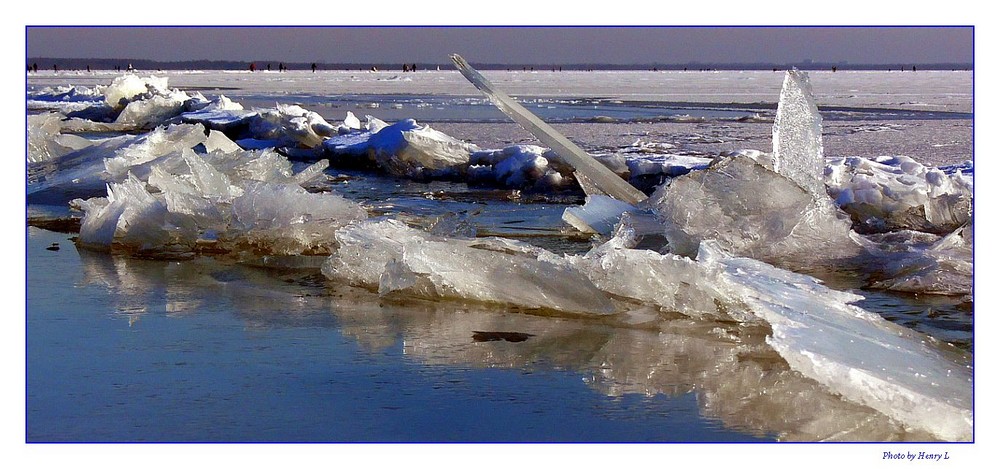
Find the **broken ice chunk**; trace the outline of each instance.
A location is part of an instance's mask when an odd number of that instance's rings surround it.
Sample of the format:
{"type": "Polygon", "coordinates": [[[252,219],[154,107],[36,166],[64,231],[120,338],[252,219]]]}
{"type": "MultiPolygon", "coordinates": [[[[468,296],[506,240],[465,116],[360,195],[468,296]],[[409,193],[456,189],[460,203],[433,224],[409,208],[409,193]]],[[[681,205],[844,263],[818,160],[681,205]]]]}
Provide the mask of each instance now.
{"type": "Polygon", "coordinates": [[[872,277],[871,286],[875,288],[925,294],[956,295],[971,295],[973,291],[972,225],[966,225],[943,237],[930,234],[910,231],[899,231],[882,235],[873,235],[867,238],[875,242],[866,245],[872,259],[865,267],[872,277]]]}
{"type": "Polygon", "coordinates": [[[504,187],[520,189],[533,189],[545,191],[558,190],[572,183],[572,167],[568,165],[552,151],[535,145],[512,145],[498,150],[479,150],[471,153],[469,162],[470,168],[469,178],[471,181],[491,184],[498,184],[504,187]]]}
{"type": "Polygon", "coordinates": [[[398,221],[384,220],[354,224],[337,232],[338,249],[324,265],[322,271],[329,278],[358,286],[378,289],[380,295],[397,295],[479,301],[535,309],[544,309],[577,313],[606,314],[617,312],[615,304],[586,277],[561,258],[534,247],[513,241],[496,239],[472,240],[439,237],[407,227],[398,221]]]}
{"type": "Polygon", "coordinates": [[[739,156],[720,160],[705,171],[696,171],[674,179],[670,184],[661,186],[649,200],[649,204],[663,224],[673,253],[694,257],[702,240],[714,239],[732,254],[763,260],[781,266],[797,269],[816,267],[816,263],[832,263],[853,258],[861,252],[860,247],[852,238],[850,221],[840,217],[832,203],[821,203],[798,184],[746,157],[739,156]]]}
{"type": "Polygon", "coordinates": [[[139,136],[126,135],[98,141],[56,158],[29,164],[28,173],[28,200],[34,203],[50,203],[63,204],[74,198],[102,196],[106,193],[106,182],[122,182],[130,172],[140,179],[145,179],[149,173],[149,167],[160,159],[174,158],[178,164],[183,164],[180,158],[181,150],[193,148],[206,140],[203,128],[199,125],[175,125],[161,128],[139,136]]]}
{"type": "Polygon", "coordinates": [[[470,153],[479,149],[474,145],[465,143],[424,125],[419,125],[412,119],[406,119],[392,125],[381,128],[368,142],[377,164],[391,174],[415,178],[463,173],[469,162],[470,153]]]}
{"type": "Polygon", "coordinates": [[[429,235],[424,232],[410,228],[398,220],[382,219],[347,225],[334,234],[339,247],[323,264],[322,273],[328,278],[355,286],[377,291],[381,274],[389,262],[401,256],[405,245],[410,242],[426,239],[429,235]]]}
{"type": "Polygon", "coordinates": [[[947,172],[939,168],[926,167],[905,156],[866,159],[857,157],[833,159],[827,165],[825,172],[825,181],[830,193],[835,195],[837,204],[853,218],[857,230],[866,233],[885,232],[902,229],[917,230],[943,234],[953,231],[971,220],[972,214],[973,184],[971,162],[967,169],[969,174],[949,168],[947,172]]]}
{"type": "Polygon", "coordinates": [[[757,320],[739,300],[738,296],[728,293],[719,280],[718,273],[691,259],[673,254],[662,255],[646,249],[633,249],[617,237],[582,256],[568,256],[569,261],[579,268],[599,288],[618,297],[631,299],[647,305],[654,305],[664,311],[680,313],[691,317],[718,320],[736,320],[748,322],[757,320]]]}
{"type": "Polygon", "coordinates": [[[133,143],[116,151],[114,156],[104,160],[105,170],[112,180],[120,180],[126,173],[130,171],[142,177],[148,172],[148,164],[162,157],[173,154],[179,154],[182,149],[189,149],[204,142],[207,138],[204,127],[197,124],[182,124],[158,128],[137,138],[133,143]]]}
{"type": "Polygon", "coordinates": [[[301,146],[307,148],[314,148],[321,144],[324,138],[337,134],[337,127],[330,124],[319,114],[296,105],[289,105],[277,104],[276,109],[258,111],[257,115],[251,117],[249,124],[249,130],[255,140],[275,140],[280,142],[279,146],[301,146]]]}
{"type": "Polygon", "coordinates": [[[129,102],[116,119],[115,123],[129,129],[146,129],[154,127],[180,114],[183,110],[185,101],[189,98],[186,94],[179,92],[166,95],[155,95],[148,98],[129,102]]]}
{"type": "Polygon", "coordinates": [[[124,182],[108,184],[108,197],[103,200],[82,201],[77,204],[86,210],[86,215],[82,221],[79,241],[82,245],[91,249],[106,250],[111,248],[112,244],[117,244],[133,250],[143,250],[167,243],[170,237],[163,229],[164,218],[167,212],[166,205],[158,198],[148,192],[144,183],[133,175],[129,174],[124,182]]]}
{"type": "Polygon", "coordinates": [[[721,269],[721,287],[739,296],[758,316],[769,323],[773,332],[767,341],[794,369],[826,386],[848,399],[871,407],[907,425],[927,431],[944,440],[965,441],[972,438],[972,383],[971,358],[952,346],[938,344],[928,337],[892,323],[875,314],[849,304],[856,295],[828,289],[810,277],[782,270],[752,259],[730,257],[714,243],[704,243],[697,260],[708,268],[721,269]]]}
{"type": "Polygon", "coordinates": [[[360,206],[336,194],[324,193],[310,193],[295,184],[251,183],[245,187],[245,193],[232,201],[232,221],[230,238],[240,238],[250,243],[265,246],[274,254],[299,254],[307,250],[328,251],[333,244],[336,230],[352,222],[366,218],[367,214],[360,206]]]}
{"type": "Polygon", "coordinates": [[[225,153],[232,153],[241,151],[240,147],[222,132],[217,130],[209,130],[207,139],[203,144],[205,151],[210,153],[218,151],[225,153]]]}
{"type": "Polygon", "coordinates": [[[80,245],[87,248],[140,250],[153,255],[197,252],[208,244],[213,252],[251,251],[255,254],[283,255],[328,254],[336,242],[334,232],[345,224],[368,217],[366,211],[357,204],[330,193],[310,193],[300,186],[320,175],[327,165],[326,161],[318,162],[297,174],[292,174],[290,162],[272,152],[212,152],[200,155],[188,147],[148,163],[148,185],[130,171],[125,182],[108,184],[108,198],[74,201],[74,205],[85,211],[80,245]]]}
{"type": "Polygon", "coordinates": [[[243,194],[243,190],[239,186],[234,186],[227,175],[219,171],[189,149],[183,149],[182,158],[190,169],[191,179],[197,192],[205,198],[229,202],[234,198],[243,194]]]}
{"type": "Polygon", "coordinates": [[[218,98],[195,110],[183,113],[179,117],[182,122],[189,123],[200,123],[207,128],[234,134],[240,130],[247,127],[251,118],[258,113],[251,111],[246,111],[241,104],[232,101],[224,95],[220,95],[218,98]]]}
{"type": "Polygon", "coordinates": [[[638,155],[630,155],[625,160],[631,180],[632,179],[654,176],[665,176],[674,177],[689,173],[693,170],[706,169],[712,160],[711,158],[666,154],[658,155],[640,154],[638,155]]]}
{"type": "Polygon", "coordinates": [[[355,116],[353,112],[348,111],[347,115],[344,120],[344,126],[349,129],[354,130],[361,130],[361,123],[359,119],[355,116]]]}
{"type": "Polygon", "coordinates": [[[104,98],[109,105],[118,109],[122,109],[129,102],[138,96],[150,92],[155,92],[166,93],[167,88],[168,78],[151,76],[147,77],[142,77],[132,74],[125,74],[115,78],[111,84],[103,89],[104,98]]]}
{"type": "Polygon", "coordinates": [[[52,112],[27,116],[28,154],[27,159],[28,163],[38,163],[54,159],[89,146],[94,143],[82,137],[70,134],[62,134],[60,122],[66,117],[61,114],[52,112]]]}
{"type": "Polygon", "coordinates": [[[393,292],[399,292],[432,298],[447,298],[472,300],[531,308],[548,309],[578,313],[607,314],[616,312],[614,304],[584,276],[563,262],[555,262],[535,256],[490,250],[489,246],[473,243],[457,243],[452,240],[433,240],[406,246],[402,258],[396,260],[387,267],[380,279],[379,293],[384,295],[393,292]]]}
{"type": "Polygon", "coordinates": [[[548,161],[539,154],[534,154],[525,152],[513,155],[497,163],[494,170],[497,181],[508,187],[520,188],[529,186],[543,177],[548,169],[548,161]]]}

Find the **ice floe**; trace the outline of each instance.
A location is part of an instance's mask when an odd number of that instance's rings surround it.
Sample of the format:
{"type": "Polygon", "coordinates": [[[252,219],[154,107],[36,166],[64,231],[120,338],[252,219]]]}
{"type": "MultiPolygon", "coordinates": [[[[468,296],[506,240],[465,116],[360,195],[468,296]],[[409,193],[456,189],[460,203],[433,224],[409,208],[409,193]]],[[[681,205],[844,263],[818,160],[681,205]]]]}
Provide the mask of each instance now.
{"type": "Polygon", "coordinates": [[[522,308],[582,314],[620,314],[627,318],[629,312],[651,307],[663,313],[678,313],[697,318],[767,324],[773,330],[768,342],[795,369],[849,399],[874,408],[907,425],[922,429],[948,441],[971,439],[971,369],[960,351],[891,323],[852,304],[862,297],[828,288],[813,277],[797,274],[746,257],[733,257],[712,240],[701,243],[696,259],[633,248],[636,239],[627,228],[585,255],[559,256],[532,246],[500,239],[461,239],[436,237],[393,220],[371,220],[346,226],[337,232],[339,248],[323,266],[323,274],[333,280],[376,290],[382,295],[485,302],[522,308]]]}
{"type": "Polygon", "coordinates": [[[365,125],[351,113],[335,126],[316,113],[291,104],[249,111],[223,97],[213,101],[166,88],[166,80],[126,75],[97,90],[48,89],[29,95],[29,102],[52,111],[28,119],[28,202],[67,202],[83,212],[79,240],[81,247],[159,257],[232,256],[245,261],[273,255],[323,257],[321,272],[329,281],[367,288],[388,299],[414,298],[481,303],[542,315],[566,314],[620,319],[623,323],[654,322],[662,315],[682,315],[701,320],[747,323],[771,329],[767,343],[796,371],[845,398],[945,440],[971,439],[971,373],[968,356],[853,305],[862,297],[826,287],[819,279],[802,274],[818,267],[864,271],[874,287],[921,293],[971,295],[971,244],[972,165],[931,169],[905,157],[824,159],[820,123],[804,73],[788,73],[773,131],[774,152],[738,151],[711,160],[629,150],[590,161],[583,169],[563,152],[525,144],[485,150],[407,118],[390,124],[369,116],[365,125]],[[443,178],[545,192],[582,185],[588,203],[567,209],[563,218],[571,225],[600,235],[594,248],[583,254],[561,255],[515,240],[434,235],[392,219],[372,219],[361,205],[332,192],[314,193],[303,188],[332,164],[373,168],[394,176],[422,180],[443,178]],[[661,178],[652,197],[614,189],[636,178],[661,178]],[[147,130],[144,134],[85,139],[72,131],[147,130]],[[310,167],[294,173],[288,155],[316,160],[310,167]]]}
{"type": "Polygon", "coordinates": [[[471,300],[530,309],[552,310],[574,313],[609,314],[619,311],[613,301],[566,261],[551,253],[527,244],[499,238],[472,239],[444,238],[411,228],[396,220],[373,220],[345,227],[337,232],[338,249],[324,265],[322,271],[328,278],[371,289],[377,288],[380,295],[403,295],[421,298],[471,300]]]}
{"type": "MultiPolygon", "coordinates": [[[[821,124],[805,73],[787,73],[773,130],[773,153],[750,150],[728,152],[713,159],[673,154],[669,145],[638,141],[616,153],[597,154],[595,161],[605,172],[654,193],[651,199],[635,209],[656,213],[673,253],[694,257],[700,240],[712,238],[736,255],[748,256],[797,270],[850,268],[873,264],[872,258],[894,258],[874,265],[897,266],[903,261],[885,241],[866,242],[859,236],[909,229],[943,236],[971,222],[972,163],[948,168],[926,167],[904,156],[867,159],[848,157],[823,159],[821,124]]],[[[582,231],[610,235],[618,219],[609,207],[622,213],[635,210],[614,202],[603,203],[602,191],[581,173],[554,150],[532,145],[513,145],[499,149],[482,149],[407,118],[390,124],[368,115],[365,123],[349,112],[341,123],[330,123],[315,112],[291,104],[249,111],[224,96],[209,100],[198,94],[191,96],[168,88],[165,79],[125,74],[106,87],[46,89],[29,94],[29,102],[94,104],[92,115],[116,102],[120,113],[133,106],[128,123],[95,121],[53,113],[29,116],[29,200],[38,201],[102,194],[106,182],[122,182],[128,170],[145,180],[149,166],[162,156],[154,147],[167,128],[204,141],[189,127],[170,125],[141,136],[89,140],[73,133],[149,126],[155,121],[196,123],[226,133],[227,151],[244,150],[277,149],[287,156],[308,161],[328,160],[333,167],[364,168],[415,180],[443,179],[545,193],[583,189],[589,196],[587,205],[567,210],[564,220],[582,231]]],[[[910,255],[907,266],[888,269],[912,280],[895,282],[879,272],[872,285],[894,289],[916,289],[928,283],[911,279],[933,255],[927,253],[921,261],[910,255]]],[[[164,153],[172,146],[216,145],[208,142],[180,142],[176,134],[165,140],[164,153]]],[[[952,269],[956,275],[967,269],[952,269]]]]}

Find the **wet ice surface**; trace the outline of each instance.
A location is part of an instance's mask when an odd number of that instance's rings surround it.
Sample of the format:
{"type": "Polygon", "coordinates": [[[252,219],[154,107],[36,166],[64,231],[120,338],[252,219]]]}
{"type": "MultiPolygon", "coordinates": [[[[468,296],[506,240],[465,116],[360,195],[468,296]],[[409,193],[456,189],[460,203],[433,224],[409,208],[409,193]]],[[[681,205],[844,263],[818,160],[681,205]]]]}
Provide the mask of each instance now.
{"type": "MultiPolygon", "coordinates": [[[[505,437],[491,424],[479,434],[466,430],[453,440],[739,440],[760,437],[788,440],[864,440],[931,439],[926,433],[905,431],[878,412],[845,401],[793,370],[763,341],[768,332],[728,322],[693,322],[676,317],[659,325],[655,334],[649,330],[650,312],[634,310],[623,324],[538,313],[535,303],[504,307],[472,306],[455,301],[448,276],[423,283],[428,261],[439,261],[432,255],[392,263],[396,278],[377,290],[408,292],[381,296],[330,285],[311,274],[256,270],[250,283],[244,267],[200,261],[183,265],[161,288],[172,291],[178,281],[184,293],[163,299],[138,293],[152,289],[127,266],[148,263],[154,271],[175,265],[81,252],[82,259],[96,255],[115,266],[113,275],[97,275],[129,319],[174,317],[146,313],[204,309],[207,293],[224,284],[242,292],[218,308],[242,320],[242,310],[263,311],[253,316],[270,330],[287,327],[286,320],[320,335],[326,326],[361,343],[378,342],[377,350],[402,349],[403,356],[466,375],[468,368],[506,368],[525,372],[582,379],[597,396],[623,396],[613,402],[644,395],[642,418],[657,416],[656,405],[682,405],[693,419],[679,426],[686,437],[667,437],[655,421],[627,436],[613,436],[616,424],[603,422],[593,435],[505,437]],[[307,284],[315,289],[280,296],[282,306],[259,308],[237,298],[249,291],[266,295],[289,284],[307,284]],[[532,334],[524,343],[490,342],[494,347],[526,346],[522,349],[478,348],[473,331],[511,331],[532,334]],[[392,339],[371,332],[385,327],[386,308],[392,309],[391,319],[408,323],[429,314],[437,319],[428,324],[393,329],[392,339]],[[689,377],[734,361],[741,363],[723,376],[702,380],[689,377]],[[311,319],[302,327],[288,298],[297,302],[311,319]],[[212,272],[208,283],[188,282],[201,268],[212,272]],[[679,404],[694,394],[703,405],[679,404]],[[564,339],[565,335],[600,338],[596,341],[564,339]],[[314,310],[313,296],[330,302],[314,310]],[[344,325],[357,321],[363,325],[358,333],[344,325]],[[339,311],[357,311],[367,312],[358,318],[339,311]],[[769,395],[768,399],[747,399],[739,396],[769,395]],[[476,319],[463,328],[466,312],[476,319]],[[416,296],[439,301],[399,300],[416,296]],[[718,357],[719,363],[701,363],[708,357],[718,357]],[[770,406],[786,409],[782,414],[768,411],[770,406]],[[662,380],[639,379],[657,374],[662,380]],[[345,294],[346,301],[331,300],[345,294]]],[[[574,75],[568,81],[528,80],[541,74],[516,77],[504,83],[513,96],[521,85],[532,89],[534,112],[556,119],[558,129],[594,154],[669,149],[669,153],[703,158],[738,149],[771,149],[767,106],[755,105],[757,85],[740,86],[772,74],[723,76],[708,75],[708,85],[722,78],[732,95],[707,97],[702,82],[685,90],[698,105],[688,105],[685,117],[678,117],[677,96],[648,89],[653,74],[638,74],[635,85],[590,90],[581,98],[572,96],[588,81],[574,75]],[[721,116],[703,103],[724,104],[721,116]],[[645,102],[663,102],[650,111],[645,102]]],[[[428,182],[347,169],[330,169],[310,190],[331,190],[363,205],[371,214],[389,216],[446,236],[497,235],[526,241],[556,253],[584,253],[593,245],[586,237],[568,230],[561,221],[563,208],[583,203],[579,193],[537,193],[443,180],[428,182]]],[[[378,74],[316,82],[308,73],[263,77],[270,81],[252,84],[243,92],[231,83],[248,80],[246,74],[176,75],[170,80],[202,80],[202,91],[229,82],[225,93],[246,104],[260,98],[263,107],[298,103],[323,115],[330,122],[340,122],[347,110],[395,121],[393,116],[426,118],[437,131],[484,148],[502,148],[514,144],[535,144],[534,139],[512,124],[490,122],[490,106],[480,98],[401,94],[390,87],[412,84],[415,91],[441,93],[440,87],[457,86],[448,75],[431,72],[426,75],[378,74]],[[330,86],[358,86],[373,94],[355,95],[319,92],[330,86]]],[[[920,85],[931,91],[919,101],[904,102],[880,88],[830,100],[841,107],[824,115],[824,146],[827,156],[905,154],[928,165],[955,164],[971,158],[971,126],[962,94],[936,93],[937,75],[920,85]]],[[[864,306],[922,332],[971,349],[971,304],[961,299],[918,300],[878,292],[864,306]]],[[[333,429],[293,434],[272,428],[270,439],[231,432],[191,434],[147,429],[141,439],[330,440],[368,440],[366,433],[337,437],[333,429]]],[[[435,395],[415,393],[413,402],[388,407],[415,411],[435,395]]],[[[411,439],[401,430],[373,434],[370,439],[386,441],[411,439]]],[[[282,259],[263,256],[243,263],[282,266],[282,259]]],[[[778,90],[766,85],[759,102],[774,102],[778,90]]],[[[447,434],[415,433],[412,439],[447,440],[447,434]]],[[[524,418],[529,428],[553,424],[553,420],[524,418]]],[[[636,415],[617,407],[612,420],[636,415]]],[[[562,400],[551,388],[532,393],[562,400]]],[[[235,338],[221,347],[241,347],[244,339],[235,338]]],[[[857,288],[857,282],[845,277],[842,288],[857,288]]],[[[311,368],[296,361],[294,368],[310,374],[311,368]]],[[[472,397],[483,388],[472,387],[462,392],[472,397]]],[[[397,367],[398,360],[388,359],[379,366],[397,367]]],[[[308,167],[304,162],[294,164],[295,174],[308,167]]],[[[462,379],[485,379],[474,372],[462,379]]],[[[488,296],[486,302],[509,301],[488,296]]],[[[72,440],[80,437],[38,436],[72,440]]],[[[504,406],[514,416],[518,407],[504,406]]]]}

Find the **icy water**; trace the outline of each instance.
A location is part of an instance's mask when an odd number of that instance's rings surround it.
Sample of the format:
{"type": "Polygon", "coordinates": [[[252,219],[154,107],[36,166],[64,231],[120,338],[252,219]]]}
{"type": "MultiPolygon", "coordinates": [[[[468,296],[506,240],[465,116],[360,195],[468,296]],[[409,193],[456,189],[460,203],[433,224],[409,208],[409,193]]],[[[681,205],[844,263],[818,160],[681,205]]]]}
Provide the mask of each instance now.
{"type": "MultiPolygon", "coordinates": [[[[239,265],[206,258],[183,261],[146,260],[76,249],[71,227],[27,228],[27,441],[39,442],[589,442],[928,441],[932,436],[906,429],[877,412],[845,400],[791,369],[764,341],[769,331],[760,327],[677,318],[654,327],[597,319],[455,302],[403,301],[328,282],[317,270],[322,258],[297,260],[298,269],[269,267],[267,258],[239,265]]],[[[591,153],[612,152],[639,141],[674,145],[682,153],[699,157],[740,149],[770,150],[770,123],[782,78],[769,72],[687,73],[490,72],[489,77],[591,153]]],[[[491,149],[535,140],[500,114],[455,72],[379,73],[344,72],[267,74],[167,72],[173,87],[229,96],[247,107],[298,103],[336,122],[349,111],[386,120],[414,118],[454,137],[491,149]]],[[[885,73],[814,73],[813,82],[824,119],[824,147],[828,156],[908,155],[925,164],[953,164],[972,158],[971,74],[963,72],[885,73]]],[[[332,167],[326,189],[363,203],[372,214],[390,216],[432,230],[512,237],[564,254],[589,250],[592,240],[568,229],[559,219],[567,206],[583,203],[579,194],[535,194],[449,182],[416,182],[332,167]]],[[[973,349],[972,305],[964,299],[863,291],[863,308],[966,350],[973,349]]],[[[106,84],[113,75],[52,73],[29,76],[28,87],[106,84]]],[[[28,207],[30,223],[67,217],[66,207],[28,207]]],[[[829,278],[837,288],[855,289],[851,278],[829,278]]]]}
{"type": "Polygon", "coordinates": [[[622,391],[610,396],[604,388],[620,384],[601,376],[603,360],[622,353],[622,360],[643,360],[640,343],[657,344],[656,332],[625,331],[584,321],[542,318],[462,304],[384,304],[372,293],[328,286],[315,273],[261,270],[196,262],[170,263],[110,257],[76,250],[64,235],[29,229],[29,259],[29,441],[336,441],[417,442],[464,441],[701,441],[768,440],[769,432],[729,430],[720,417],[702,417],[692,382],[670,383],[671,388],[644,393],[622,391]],[[534,335],[523,342],[480,341],[473,330],[519,331],[534,335]],[[72,292],[73,301],[60,300],[52,291],[72,292]],[[60,243],[60,251],[44,250],[53,243],[60,243]]]}

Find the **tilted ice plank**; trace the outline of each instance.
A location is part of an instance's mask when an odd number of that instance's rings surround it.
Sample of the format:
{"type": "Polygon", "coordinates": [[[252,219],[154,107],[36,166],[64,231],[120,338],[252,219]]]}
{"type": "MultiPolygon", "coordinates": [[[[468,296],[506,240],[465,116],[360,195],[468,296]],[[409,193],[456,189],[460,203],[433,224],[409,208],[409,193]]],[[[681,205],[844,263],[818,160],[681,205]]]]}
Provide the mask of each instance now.
{"type": "Polygon", "coordinates": [[[586,176],[592,184],[610,196],[627,203],[634,204],[646,199],[646,195],[612,172],[576,145],[504,93],[496,89],[486,78],[473,68],[460,55],[454,54],[450,57],[458,69],[467,79],[489,98],[494,105],[558,154],[578,171],[586,176]]]}
{"type": "Polygon", "coordinates": [[[584,233],[596,233],[607,236],[611,234],[624,213],[637,211],[636,207],[603,195],[588,195],[585,205],[567,208],[563,213],[562,220],[584,233]]]}

